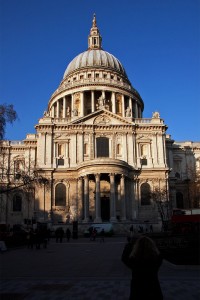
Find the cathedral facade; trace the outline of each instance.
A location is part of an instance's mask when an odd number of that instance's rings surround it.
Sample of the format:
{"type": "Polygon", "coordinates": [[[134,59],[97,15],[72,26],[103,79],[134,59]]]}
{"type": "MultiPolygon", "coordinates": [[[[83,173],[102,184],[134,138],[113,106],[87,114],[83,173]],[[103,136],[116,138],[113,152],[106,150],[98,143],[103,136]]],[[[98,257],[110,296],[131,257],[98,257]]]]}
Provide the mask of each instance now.
{"type": "MultiPolygon", "coordinates": [[[[174,208],[192,208],[190,188],[193,177],[200,170],[200,143],[187,142],[177,143],[166,133],[167,127],[159,113],[155,111],[150,118],[143,118],[144,103],[140,95],[132,85],[121,62],[111,54],[102,49],[102,39],[94,16],[88,40],[88,50],[79,54],[69,63],[59,86],[49,100],[47,109],[35,127],[37,134],[28,134],[25,140],[20,142],[8,141],[2,141],[1,146],[1,202],[0,221],[12,224],[21,224],[25,222],[49,222],[53,224],[64,224],[76,221],[80,224],[108,222],[115,224],[124,224],[148,222],[157,224],[162,219],[168,218],[174,208]]],[[[197,196],[197,208],[199,201],[197,196]]]]}

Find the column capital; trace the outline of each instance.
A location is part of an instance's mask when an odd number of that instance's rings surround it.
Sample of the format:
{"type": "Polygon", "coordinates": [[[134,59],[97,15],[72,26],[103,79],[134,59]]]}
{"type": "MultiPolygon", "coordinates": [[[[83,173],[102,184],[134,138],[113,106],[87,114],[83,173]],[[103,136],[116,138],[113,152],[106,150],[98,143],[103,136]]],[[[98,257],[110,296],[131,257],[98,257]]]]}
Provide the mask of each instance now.
{"type": "Polygon", "coordinates": [[[101,174],[99,173],[98,173],[94,174],[94,175],[96,179],[100,179],[101,174]]]}
{"type": "Polygon", "coordinates": [[[109,173],[108,176],[115,176],[117,174],[115,173],[109,173]]]}

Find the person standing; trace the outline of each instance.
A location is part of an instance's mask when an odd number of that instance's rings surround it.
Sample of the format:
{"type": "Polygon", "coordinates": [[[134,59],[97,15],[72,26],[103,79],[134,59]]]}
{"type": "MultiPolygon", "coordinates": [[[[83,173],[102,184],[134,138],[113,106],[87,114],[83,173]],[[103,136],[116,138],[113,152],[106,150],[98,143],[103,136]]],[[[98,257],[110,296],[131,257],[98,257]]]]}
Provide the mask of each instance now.
{"type": "Polygon", "coordinates": [[[153,240],[146,236],[140,236],[134,244],[127,244],[124,249],[122,255],[121,260],[126,266],[132,270],[132,278],[130,288],[130,295],[129,300],[147,300],[145,299],[162,300],[163,296],[161,289],[158,277],[158,272],[160,267],[162,263],[162,258],[158,249],[155,244],[153,240]]]}
{"type": "Polygon", "coordinates": [[[69,228],[67,228],[66,232],[66,236],[68,243],[70,240],[71,236],[71,232],[69,228]]]}
{"type": "Polygon", "coordinates": [[[130,231],[130,235],[131,239],[133,236],[133,232],[134,228],[133,230],[133,225],[131,225],[129,231],[130,231]]]}
{"type": "Polygon", "coordinates": [[[105,230],[103,228],[100,233],[100,242],[104,242],[105,232],[105,230]]]}

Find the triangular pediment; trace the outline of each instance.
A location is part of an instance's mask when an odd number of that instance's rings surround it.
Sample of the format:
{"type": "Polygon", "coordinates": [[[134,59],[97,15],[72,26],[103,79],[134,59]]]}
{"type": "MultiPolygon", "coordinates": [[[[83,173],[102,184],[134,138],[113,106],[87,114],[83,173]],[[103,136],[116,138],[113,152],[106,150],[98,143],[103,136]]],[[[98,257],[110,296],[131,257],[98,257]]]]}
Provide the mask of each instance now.
{"type": "Polygon", "coordinates": [[[77,124],[94,125],[105,125],[131,125],[134,123],[129,120],[126,120],[126,119],[119,116],[107,110],[102,109],[94,112],[88,115],[81,118],[79,118],[71,122],[70,124],[79,125],[77,124]]]}

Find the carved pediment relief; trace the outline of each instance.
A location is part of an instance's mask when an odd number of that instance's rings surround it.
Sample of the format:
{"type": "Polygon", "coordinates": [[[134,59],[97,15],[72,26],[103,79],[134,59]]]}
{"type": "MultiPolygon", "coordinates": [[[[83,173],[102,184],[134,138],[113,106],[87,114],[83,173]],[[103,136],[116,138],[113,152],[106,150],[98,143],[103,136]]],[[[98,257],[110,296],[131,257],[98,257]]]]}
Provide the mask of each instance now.
{"type": "Polygon", "coordinates": [[[103,125],[109,125],[111,122],[110,118],[108,116],[104,115],[101,115],[97,117],[94,119],[94,124],[103,125]]]}
{"type": "Polygon", "coordinates": [[[104,109],[93,112],[89,115],[85,116],[71,122],[71,124],[83,124],[94,125],[92,124],[105,125],[129,125],[133,123],[127,120],[126,120],[120,116],[117,115],[107,110],[102,110],[104,109]]]}

